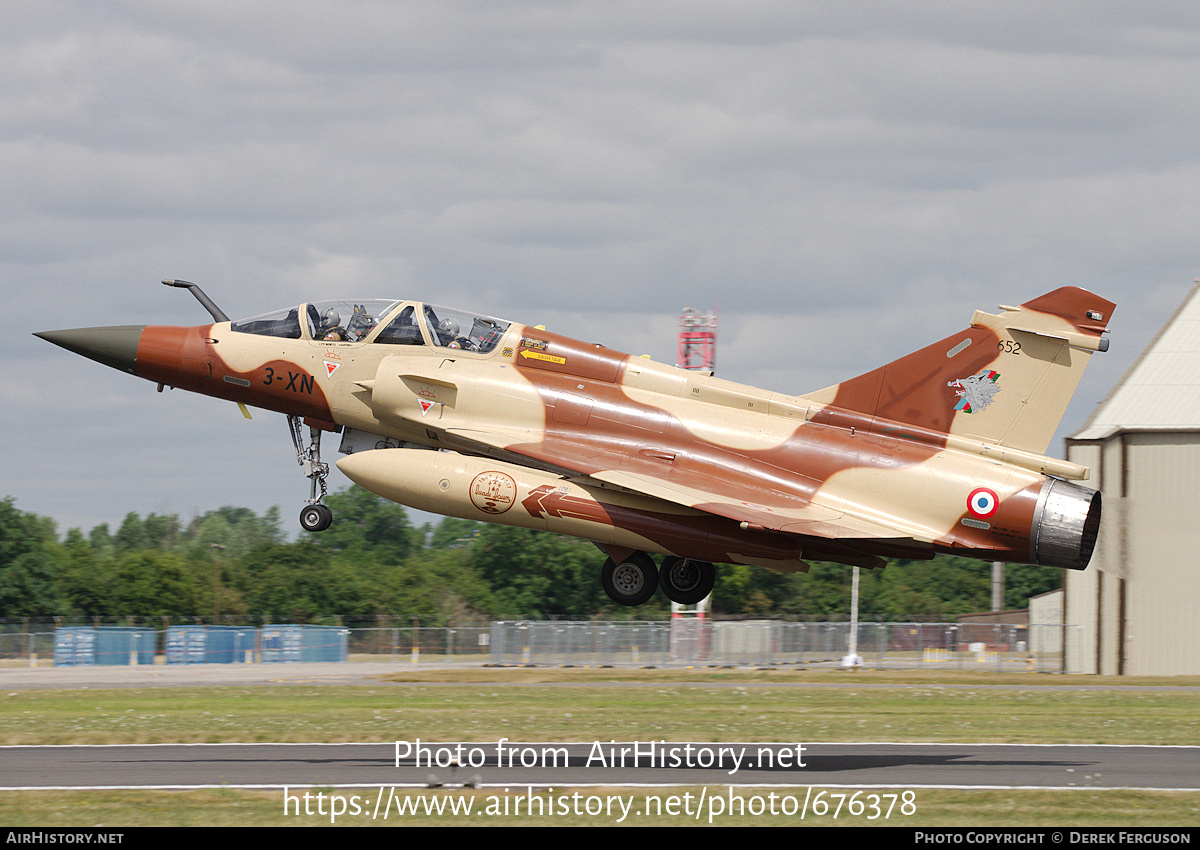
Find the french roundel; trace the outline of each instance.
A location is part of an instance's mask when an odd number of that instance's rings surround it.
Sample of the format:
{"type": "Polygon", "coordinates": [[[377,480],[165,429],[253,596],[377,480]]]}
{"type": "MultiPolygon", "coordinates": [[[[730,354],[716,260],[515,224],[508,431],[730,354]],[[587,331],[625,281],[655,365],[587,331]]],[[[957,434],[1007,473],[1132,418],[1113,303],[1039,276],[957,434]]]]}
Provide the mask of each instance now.
{"type": "Polygon", "coordinates": [[[968,511],[977,518],[988,518],[996,512],[999,502],[996,492],[988,488],[980,487],[971,492],[968,498],[968,511]]]}

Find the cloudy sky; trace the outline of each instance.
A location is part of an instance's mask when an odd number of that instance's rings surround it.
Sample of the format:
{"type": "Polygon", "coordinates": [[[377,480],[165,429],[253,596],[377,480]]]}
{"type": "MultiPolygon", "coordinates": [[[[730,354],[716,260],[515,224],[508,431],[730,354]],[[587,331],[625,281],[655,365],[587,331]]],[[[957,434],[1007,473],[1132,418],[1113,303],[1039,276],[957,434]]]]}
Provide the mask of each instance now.
{"type": "Polygon", "coordinates": [[[677,314],[684,305],[719,310],[718,375],[797,394],[861,373],[964,327],[974,309],[1024,301],[1065,284],[1086,287],[1117,302],[1110,352],[1095,358],[1059,435],[1076,429],[1183,299],[1200,269],[1200,8],[1193,2],[640,2],[219,0],[6,0],[0,8],[0,286],[13,338],[3,352],[3,487],[21,509],[55,517],[61,529],[119,523],[127,511],[191,514],[227,504],[281,508],[290,523],[308,493],[281,415],[260,413],[247,423],[232,404],[156,388],[32,338],[32,331],[109,324],[202,324],[208,316],[186,292],[159,285],[164,276],[196,280],[228,315],[241,318],[306,300],[345,296],[413,298],[458,305],[673,362],[677,314]]]}

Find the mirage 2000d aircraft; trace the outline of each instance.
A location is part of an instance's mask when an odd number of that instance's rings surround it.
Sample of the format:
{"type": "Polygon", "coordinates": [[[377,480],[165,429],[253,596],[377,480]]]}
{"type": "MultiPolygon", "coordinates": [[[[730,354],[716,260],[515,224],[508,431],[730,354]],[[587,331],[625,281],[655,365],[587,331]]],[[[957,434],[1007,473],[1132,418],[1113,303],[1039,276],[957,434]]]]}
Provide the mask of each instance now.
{"type": "Polygon", "coordinates": [[[390,500],[439,514],[563,533],[595,542],[608,555],[600,580],[613,601],[641,605],[660,587],[670,600],[693,605],[712,591],[716,562],[748,564],[784,571],[806,571],[808,559],[880,568],[888,557],[927,558],[942,554],[1084,570],[1092,554],[1100,521],[1100,494],[1070,482],[1088,478],[1087,468],[1043,455],[1092,352],[1105,350],[1113,303],[1079,288],[1063,288],[995,314],[977,311],[967,329],[842,384],[802,396],[765,391],[621,353],[544,330],[466,311],[405,300],[322,300],[232,322],[192,283],[168,280],[166,284],[191,289],[215,321],[194,327],[136,325],[53,331],[37,335],[76,353],[156,383],[284,413],[312,491],[299,519],[309,532],[328,528],[333,515],[323,501],[329,469],[320,456],[321,432],[341,433],[339,468],[353,481],[390,500]]]}

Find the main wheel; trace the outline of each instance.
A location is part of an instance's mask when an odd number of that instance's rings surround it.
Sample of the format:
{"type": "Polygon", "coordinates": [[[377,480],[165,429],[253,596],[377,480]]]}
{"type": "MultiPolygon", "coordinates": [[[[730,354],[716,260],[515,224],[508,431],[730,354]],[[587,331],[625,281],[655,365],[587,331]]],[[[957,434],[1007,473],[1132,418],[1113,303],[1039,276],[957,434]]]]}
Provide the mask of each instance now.
{"type": "Polygon", "coordinates": [[[333,518],[332,510],[326,505],[318,503],[305,506],[300,513],[299,521],[303,529],[310,532],[317,532],[325,530],[331,525],[333,518]]]}
{"type": "Polygon", "coordinates": [[[627,606],[638,606],[649,600],[658,588],[658,575],[656,566],[650,556],[643,552],[637,552],[618,566],[611,557],[606,560],[601,573],[601,584],[608,596],[616,603],[627,606]]]}
{"type": "Polygon", "coordinates": [[[703,561],[673,557],[666,557],[663,562],[659,577],[659,584],[664,594],[673,602],[685,605],[697,604],[710,594],[715,584],[716,570],[712,563],[703,561]]]}

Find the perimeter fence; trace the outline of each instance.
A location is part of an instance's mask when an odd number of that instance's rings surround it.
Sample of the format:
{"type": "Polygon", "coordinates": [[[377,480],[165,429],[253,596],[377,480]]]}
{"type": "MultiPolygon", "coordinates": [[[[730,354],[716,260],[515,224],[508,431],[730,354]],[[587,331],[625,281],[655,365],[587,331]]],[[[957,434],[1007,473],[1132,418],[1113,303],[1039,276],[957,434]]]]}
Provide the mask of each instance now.
{"type": "Polygon", "coordinates": [[[851,624],[840,622],[722,621],[682,617],[664,621],[502,621],[467,627],[323,626],[133,626],[56,627],[52,625],[0,623],[0,658],[12,663],[79,664],[227,663],[372,660],[411,664],[434,663],[581,666],[744,666],[816,668],[854,665],[877,669],[946,669],[1005,672],[1029,671],[1075,673],[1066,660],[1079,657],[1083,631],[1080,626],[955,623],[869,623],[857,625],[856,657],[850,657],[851,624]]]}
{"type": "Polygon", "coordinates": [[[842,622],[718,621],[680,618],[665,622],[495,622],[490,627],[491,661],[505,664],[701,665],[832,667],[849,665],[885,669],[938,668],[1006,672],[1078,672],[1066,669],[1063,648],[1080,639],[1080,627],[1052,625],[909,623],[858,624],[856,656],[850,659],[851,624],[842,622]]]}

